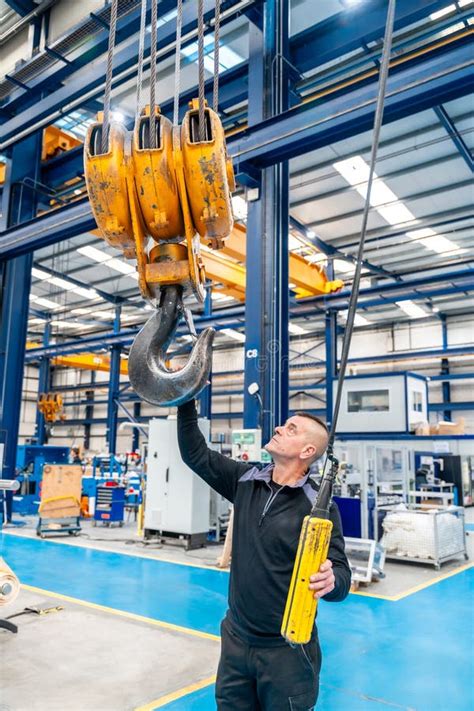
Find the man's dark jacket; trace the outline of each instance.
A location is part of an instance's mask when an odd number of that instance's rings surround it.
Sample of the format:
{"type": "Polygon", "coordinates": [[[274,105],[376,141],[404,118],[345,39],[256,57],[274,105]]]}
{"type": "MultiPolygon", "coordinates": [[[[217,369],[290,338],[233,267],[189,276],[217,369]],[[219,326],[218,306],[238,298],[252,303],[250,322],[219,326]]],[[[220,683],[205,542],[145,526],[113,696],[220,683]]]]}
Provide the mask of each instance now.
{"type": "MultiPolygon", "coordinates": [[[[317,493],[317,485],[307,476],[295,485],[278,488],[271,486],[273,463],[261,469],[247,463],[235,461],[208,448],[205,439],[199,429],[195,404],[193,400],[178,408],[178,441],[183,461],[215,490],[234,504],[234,515],[231,571],[227,622],[238,637],[249,644],[257,646],[270,646],[286,644],[280,634],[280,629],[303,519],[309,513],[317,493]]],[[[339,512],[334,502],[329,510],[333,527],[328,557],[332,561],[336,588],[323,599],[330,601],[341,601],[347,596],[350,586],[351,574],[345,553],[339,512]]]]}

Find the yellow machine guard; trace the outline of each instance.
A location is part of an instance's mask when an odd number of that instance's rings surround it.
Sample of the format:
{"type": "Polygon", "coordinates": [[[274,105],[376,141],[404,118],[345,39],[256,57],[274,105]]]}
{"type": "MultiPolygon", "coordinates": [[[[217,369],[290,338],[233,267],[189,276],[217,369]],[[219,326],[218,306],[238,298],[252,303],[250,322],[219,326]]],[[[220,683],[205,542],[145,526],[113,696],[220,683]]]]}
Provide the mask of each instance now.
{"type": "Polygon", "coordinates": [[[108,151],[102,155],[100,144],[102,133],[102,115],[99,113],[98,120],[89,127],[84,144],[84,163],[86,183],[92,211],[104,240],[114,247],[123,251],[125,258],[135,258],[135,244],[127,195],[127,174],[129,159],[127,148],[127,131],[121,123],[111,122],[109,133],[108,151]]]}
{"type": "Polygon", "coordinates": [[[160,108],[155,106],[155,112],[157,147],[153,149],[146,147],[149,143],[149,128],[150,107],[146,106],[135,125],[132,143],[132,159],[137,198],[140,206],[144,224],[149,234],[156,240],[166,240],[184,235],[184,228],[182,212],[177,187],[174,167],[172,125],[171,121],[160,114],[160,108]]]}
{"type": "Polygon", "coordinates": [[[219,249],[232,230],[233,224],[231,193],[235,188],[235,184],[232,163],[227,155],[224,130],[217,114],[206,106],[205,111],[205,120],[207,141],[199,141],[199,100],[192,100],[190,109],[184,117],[181,129],[181,144],[185,181],[190,209],[194,225],[200,236],[206,239],[211,247],[219,249]]]}

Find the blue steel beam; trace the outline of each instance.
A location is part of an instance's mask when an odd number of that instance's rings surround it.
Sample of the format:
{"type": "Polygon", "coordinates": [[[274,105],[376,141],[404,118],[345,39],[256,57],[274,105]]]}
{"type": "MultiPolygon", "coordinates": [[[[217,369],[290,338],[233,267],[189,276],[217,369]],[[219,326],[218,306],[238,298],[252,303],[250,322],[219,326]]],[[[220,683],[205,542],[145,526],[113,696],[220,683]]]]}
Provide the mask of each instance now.
{"type": "Polygon", "coordinates": [[[6,0],[6,4],[18,14],[23,17],[27,15],[31,12],[38,7],[32,0],[6,0]]]}
{"type": "MultiPolygon", "coordinates": [[[[265,167],[369,130],[373,122],[377,90],[377,76],[373,76],[366,85],[346,91],[323,102],[316,100],[290,110],[279,116],[268,119],[229,138],[227,143],[229,151],[239,172],[245,172],[245,164],[249,163],[254,166],[265,167]]],[[[407,62],[393,69],[388,80],[384,117],[384,124],[392,122],[447,101],[467,95],[473,90],[473,61],[471,45],[463,41],[444,48],[441,53],[432,52],[416,63],[407,62]]]]}
{"type": "MultiPolygon", "coordinates": [[[[356,257],[352,255],[348,255],[326,242],[312,232],[311,229],[294,217],[290,215],[290,225],[299,232],[305,239],[313,244],[319,251],[327,256],[335,257],[354,264],[356,261],[356,257]]],[[[400,280],[399,276],[392,273],[382,267],[372,264],[365,259],[362,263],[364,268],[375,274],[393,279],[400,280]]]]}
{"type": "MultiPolygon", "coordinates": [[[[315,67],[315,58],[319,66],[361,48],[363,42],[367,44],[384,36],[387,8],[387,0],[373,0],[355,4],[300,33],[297,44],[292,42],[291,53],[291,62],[302,74],[315,67]]],[[[429,15],[446,6],[445,0],[438,2],[427,0],[420,2],[398,0],[394,30],[398,31],[425,18],[429,22],[429,15]]]]}
{"type": "MultiPolygon", "coordinates": [[[[267,166],[337,140],[346,139],[370,128],[373,120],[377,83],[373,80],[369,85],[352,90],[340,96],[335,96],[321,104],[315,102],[308,104],[304,111],[292,109],[279,116],[265,120],[228,139],[229,154],[233,157],[236,173],[241,173],[247,163],[267,166]]],[[[473,61],[471,49],[468,45],[456,45],[445,50],[444,54],[425,57],[421,64],[404,66],[389,77],[388,92],[385,114],[385,122],[393,121],[431,106],[437,105],[447,97],[454,98],[466,95],[471,90],[473,61]]],[[[0,258],[39,248],[93,229],[96,225],[88,204],[85,200],[41,218],[37,221],[38,228],[31,225],[5,232],[0,241],[0,258]]]]}
{"type": "MultiPolygon", "coordinates": [[[[298,67],[300,73],[314,67],[315,57],[319,67],[323,62],[322,57],[327,56],[339,57],[362,46],[369,36],[375,39],[383,37],[383,0],[367,0],[362,7],[342,11],[323,22],[291,38],[290,49],[290,58],[293,65],[298,67]],[[363,12],[363,21],[359,20],[363,12]]],[[[95,34],[92,41],[83,44],[67,57],[68,65],[61,63],[48,68],[48,72],[40,72],[28,82],[28,95],[23,91],[12,93],[5,102],[5,109],[10,112],[21,110],[26,114],[27,102],[37,101],[46,89],[49,93],[71,74],[88,65],[107,50],[107,31],[95,34]]],[[[401,29],[443,7],[444,0],[426,2],[426,0],[398,0],[396,28],[401,29]]],[[[117,42],[129,37],[138,30],[140,10],[136,9],[119,19],[117,27],[117,42]]],[[[231,99],[231,93],[227,92],[227,83],[233,83],[232,73],[224,72],[220,79],[221,93],[228,93],[230,104],[236,104],[238,95],[243,89],[235,83],[236,95],[231,99]]],[[[174,4],[171,0],[167,3],[160,2],[158,15],[162,16],[174,4]]],[[[242,84],[246,81],[247,73],[244,66],[239,72],[239,80],[242,84]]],[[[250,18],[254,13],[252,7],[245,11],[250,18]]],[[[53,47],[45,50],[45,53],[55,51],[53,47]]],[[[80,24],[72,30],[80,32],[80,24]]],[[[98,23],[101,19],[91,13],[90,17],[96,17],[98,23]]],[[[25,114],[25,121],[30,119],[25,114]]],[[[36,56],[32,61],[38,61],[36,56]]]]}
{"type": "MultiPolygon", "coordinates": [[[[81,106],[86,99],[96,98],[103,94],[107,60],[105,56],[88,68],[83,68],[74,79],[28,108],[27,112],[21,112],[0,126],[0,151],[30,132],[33,126],[37,129],[55,121],[62,116],[81,106]]],[[[134,77],[137,61],[137,48],[135,44],[129,45],[116,51],[114,57],[114,75],[113,86],[117,86],[126,80],[134,77]]],[[[161,59],[173,55],[176,32],[176,20],[173,18],[161,27],[158,36],[158,52],[162,51],[161,59]]],[[[183,20],[182,31],[184,36],[197,31],[197,6],[193,3],[184,3],[183,8],[183,20]]],[[[215,12],[215,0],[204,0],[204,20],[206,24],[213,19],[215,12]]],[[[235,7],[235,12],[226,13],[222,18],[222,24],[230,21],[238,11],[240,0],[227,0],[226,5],[229,10],[235,7]]],[[[146,32],[144,54],[149,57],[151,35],[146,32]]]]}
{"type": "Polygon", "coordinates": [[[463,159],[471,172],[474,172],[474,159],[468,147],[459,133],[454,123],[443,106],[434,106],[434,111],[463,159]]]}

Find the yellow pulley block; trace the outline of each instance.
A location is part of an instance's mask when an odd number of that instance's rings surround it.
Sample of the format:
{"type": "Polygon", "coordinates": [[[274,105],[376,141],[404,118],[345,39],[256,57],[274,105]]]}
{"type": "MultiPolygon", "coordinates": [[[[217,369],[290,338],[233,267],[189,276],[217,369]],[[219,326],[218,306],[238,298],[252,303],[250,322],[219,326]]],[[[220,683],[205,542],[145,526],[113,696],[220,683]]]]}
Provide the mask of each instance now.
{"type": "Polygon", "coordinates": [[[209,241],[209,246],[216,249],[221,247],[233,228],[231,193],[235,188],[235,184],[232,163],[227,154],[224,130],[217,114],[206,105],[205,110],[205,141],[199,141],[199,100],[190,101],[190,107],[183,120],[181,131],[181,142],[185,180],[190,209],[195,229],[201,236],[209,241]]]}
{"type": "Polygon", "coordinates": [[[156,240],[166,240],[184,235],[184,225],[177,187],[174,167],[172,125],[171,121],[160,114],[160,108],[155,106],[155,148],[150,148],[150,109],[148,105],[136,122],[132,142],[132,159],[137,198],[143,218],[144,225],[150,235],[156,240]]]}
{"type": "Polygon", "coordinates": [[[185,293],[192,293],[199,302],[204,302],[205,271],[200,256],[200,241],[194,227],[188,202],[180,143],[180,127],[174,127],[172,132],[174,165],[176,173],[176,182],[182,214],[183,226],[182,242],[176,243],[163,242],[154,247],[148,255],[147,249],[148,233],[141,211],[137,187],[132,172],[128,173],[128,186],[129,202],[136,250],[139,288],[145,299],[158,299],[160,288],[172,284],[182,284],[185,293]]]}
{"type": "Polygon", "coordinates": [[[127,173],[129,169],[130,153],[128,136],[125,127],[116,121],[110,123],[107,153],[101,153],[103,114],[99,112],[97,121],[89,127],[84,144],[84,162],[86,183],[91,207],[95,219],[105,241],[114,247],[121,250],[126,258],[132,258],[136,256],[127,189],[127,173]]]}

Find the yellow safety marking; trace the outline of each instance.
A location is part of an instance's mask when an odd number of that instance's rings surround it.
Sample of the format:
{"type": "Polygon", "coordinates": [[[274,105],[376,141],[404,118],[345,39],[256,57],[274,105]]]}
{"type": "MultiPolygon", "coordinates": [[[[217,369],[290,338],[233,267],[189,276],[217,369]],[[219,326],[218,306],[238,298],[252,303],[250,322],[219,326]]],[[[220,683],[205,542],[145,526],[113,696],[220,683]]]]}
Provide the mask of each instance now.
{"type": "Polygon", "coordinates": [[[81,599],[46,590],[41,588],[22,583],[21,587],[26,590],[38,593],[100,611],[116,615],[128,619],[153,625],[170,631],[174,631],[193,636],[214,641],[220,641],[220,636],[181,626],[152,618],[94,603],[89,602],[81,599]]]}
{"type": "Polygon", "coordinates": [[[168,694],[157,699],[145,705],[135,708],[134,711],[154,711],[154,709],[162,707],[171,702],[181,698],[193,692],[214,684],[216,679],[215,675],[212,676],[168,694]]]}
{"type": "Polygon", "coordinates": [[[474,563],[470,562],[463,565],[453,570],[449,571],[430,580],[412,587],[403,592],[393,596],[388,596],[380,595],[358,591],[351,592],[351,594],[381,599],[396,602],[412,595],[422,590],[430,587],[448,578],[452,577],[473,567],[474,563]]]}
{"type": "MultiPolygon", "coordinates": [[[[85,545],[81,545],[75,541],[67,539],[61,540],[44,539],[40,542],[47,543],[60,544],[80,548],[85,548],[105,553],[112,553],[132,557],[142,558],[155,561],[170,563],[178,565],[225,573],[229,573],[230,569],[219,568],[218,566],[208,565],[152,556],[139,552],[130,552],[112,548],[101,548],[90,544],[87,539],[83,539],[85,545]]],[[[10,531],[3,529],[1,533],[8,535],[28,540],[36,541],[36,538],[16,532],[10,531]]]]}

